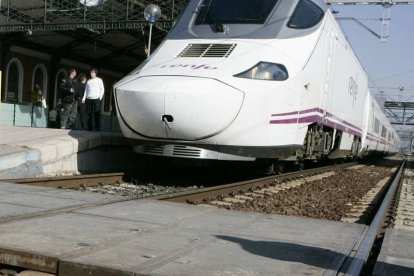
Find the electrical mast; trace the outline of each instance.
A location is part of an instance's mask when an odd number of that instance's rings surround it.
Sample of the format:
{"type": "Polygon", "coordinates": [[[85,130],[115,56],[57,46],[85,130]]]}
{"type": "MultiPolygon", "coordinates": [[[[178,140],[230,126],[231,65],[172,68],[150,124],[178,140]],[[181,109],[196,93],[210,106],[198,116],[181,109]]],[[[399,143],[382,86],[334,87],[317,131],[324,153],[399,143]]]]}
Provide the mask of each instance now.
{"type": "Polygon", "coordinates": [[[381,29],[381,34],[379,35],[374,32],[364,25],[361,22],[354,18],[349,17],[347,18],[341,18],[346,20],[350,19],[356,21],[360,25],[379,38],[382,43],[388,42],[389,33],[390,13],[390,9],[392,5],[403,4],[414,4],[414,0],[405,0],[401,1],[395,0],[384,0],[380,1],[370,0],[359,1],[341,0],[326,0],[326,3],[330,5],[383,5],[383,11],[381,19],[382,24],[381,29]]]}

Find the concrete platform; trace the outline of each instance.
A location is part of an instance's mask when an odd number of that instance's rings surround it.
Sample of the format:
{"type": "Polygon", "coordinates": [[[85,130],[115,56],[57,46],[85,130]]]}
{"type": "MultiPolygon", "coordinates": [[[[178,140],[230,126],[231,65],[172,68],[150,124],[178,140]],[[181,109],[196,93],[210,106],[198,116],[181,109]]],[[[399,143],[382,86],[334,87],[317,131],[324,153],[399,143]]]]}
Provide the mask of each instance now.
{"type": "Polygon", "coordinates": [[[314,275],[334,275],[350,254],[365,230],[365,225],[274,215],[257,214],[229,211],[213,207],[184,205],[176,203],[147,200],[137,200],[119,201],[127,199],[112,196],[10,184],[0,182],[0,262],[61,275],[295,275],[299,274],[314,275]]]}
{"type": "Polygon", "coordinates": [[[76,173],[80,171],[111,171],[131,167],[132,162],[136,161],[137,155],[132,152],[131,141],[123,137],[121,133],[98,132],[43,128],[37,128],[8,126],[0,125],[0,179],[45,176],[50,176],[76,173]]]}
{"type": "Polygon", "coordinates": [[[374,269],[374,275],[399,275],[397,276],[406,275],[414,275],[414,232],[410,231],[390,229],[387,229],[385,235],[381,251],[374,269]]]}

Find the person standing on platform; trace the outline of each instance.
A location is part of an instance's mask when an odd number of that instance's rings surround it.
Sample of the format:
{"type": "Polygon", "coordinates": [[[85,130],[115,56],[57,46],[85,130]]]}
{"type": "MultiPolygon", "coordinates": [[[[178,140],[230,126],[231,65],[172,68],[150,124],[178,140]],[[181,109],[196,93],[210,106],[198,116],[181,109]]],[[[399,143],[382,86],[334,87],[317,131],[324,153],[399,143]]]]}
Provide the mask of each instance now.
{"type": "Polygon", "coordinates": [[[74,124],[77,113],[77,104],[74,97],[75,93],[75,84],[76,70],[73,68],[69,70],[69,77],[63,79],[60,85],[60,89],[62,98],[63,107],[63,111],[60,118],[60,129],[69,129],[74,124]]]}
{"type": "Polygon", "coordinates": [[[88,116],[88,129],[93,130],[100,131],[100,121],[101,101],[104,95],[104,87],[103,82],[101,78],[97,77],[98,72],[97,68],[92,68],[90,71],[91,78],[87,81],[84,95],[81,103],[85,103],[88,116]]]}
{"type": "Polygon", "coordinates": [[[37,97],[38,97],[37,101],[39,106],[42,106],[42,108],[47,108],[46,100],[40,87],[37,83],[35,86],[35,90],[37,93],[37,97]]]}
{"type": "Polygon", "coordinates": [[[80,124],[80,128],[84,129],[85,131],[87,128],[87,117],[85,104],[82,101],[85,91],[87,79],[85,74],[81,73],[78,78],[75,89],[75,98],[77,102],[78,115],[80,124]]]}

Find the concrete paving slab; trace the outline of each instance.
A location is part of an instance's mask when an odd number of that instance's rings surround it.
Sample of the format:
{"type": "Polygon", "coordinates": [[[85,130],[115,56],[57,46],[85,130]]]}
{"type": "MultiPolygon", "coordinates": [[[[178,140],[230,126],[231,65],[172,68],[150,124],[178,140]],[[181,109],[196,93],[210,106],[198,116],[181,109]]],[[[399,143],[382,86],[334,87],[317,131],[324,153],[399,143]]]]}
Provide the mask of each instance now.
{"type": "Polygon", "coordinates": [[[375,266],[373,275],[414,275],[414,232],[410,231],[399,230],[391,229],[387,229],[385,235],[380,254],[378,258],[375,266]]]}
{"type": "Polygon", "coordinates": [[[6,156],[15,153],[17,153],[25,151],[25,150],[19,147],[7,145],[8,144],[0,144],[0,156],[6,156]]]}
{"type": "MultiPolygon", "coordinates": [[[[52,197],[60,199],[78,200],[87,203],[118,199],[125,199],[126,197],[119,196],[107,194],[97,193],[80,192],[75,190],[69,189],[58,189],[46,187],[34,186],[22,184],[15,184],[3,182],[0,182],[0,194],[10,194],[15,193],[29,195],[41,196],[52,197]]],[[[7,198],[0,198],[0,201],[3,200],[7,201],[7,198]]],[[[12,197],[14,198],[18,198],[20,195],[12,197]]],[[[11,200],[17,200],[13,199],[11,200]]]]}
{"type": "MultiPolygon", "coordinates": [[[[3,221],[0,225],[0,261],[5,262],[11,260],[32,269],[37,269],[61,275],[128,275],[221,275],[235,275],[322,274],[336,271],[350,253],[353,247],[366,226],[336,222],[271,215],[229,211],[207,206],[193,206],[174,203],[148,200],[132,200],[109,204],[87,207],[16,220],[3,221]],[[38,259],[43,260],[40,265],[38,259]]],[[[54,190],[47,188],[31,187],[23,194],[22,187],[14,188],[7,184],[0,185],[0,191],[8,193],[7,200],[1,199],[0,206],[9,211],[8,215],[13,214],[18,215],[40,209],[51,209],[86,201],[101,200],[101,196],[76,191],[54,190]]]]}
{"type": "Polygon", "coordinates": [[[17,147],[18,146],[4,145],[0,145],[0,174],[2,178],[10,178],[16,175],[26,174],[31,173],[35,174],[41,172],[41,156],[40,152],[34,149],[17,147]]]}
{"type": "Polygon", "coordinates": [[[91,253],[95,250],[99,251],[100,247],[109,247],[113,244],[128,239],[128,236],[134,235],[141,231],[146,231],[159,225],[150,223],[124,220],[70,213],[42,217],[30,218],[23,220],[9,222],[0,224],[0,248],[3,247],[18,249],[24,251],[30,251],[45,255],[57,257],[91,253]]]}
{"type": "Polygon", "coordinates": [[[233,212],[206,207],[209,212],[200,216],[192,217],[174,226],[157,228],[106,249],[100,251],[70,259],[64,259],[61,264],[61,272],[75,270],[80,266],[93,268],[99,264],[103,264],[112,270],[125,271],[136,273],[140,275],[296,275],[304,274],[309,275],[319,275],[330,272],[335,273],[341,266],[364,230],[365,226],[308,219],[303,220],[291,217],[233,212]],[[266,231],[259,231],[265,227],[266,231]]]}
{"type": "Polygon", "coordinates": [[[336,268],[342,263],[336,261],[338,253],[329,249],[322,248],[318,246],[311,246],[303,245],[300,241],[292,243],[271,239],[263,239],[258,236],[243,236],[231,234],[232,235],[217,235],[210,239],[205,240],[203,245],[194,246],[190,250],[179,252],[182,254],[175,254],[174,259],[169,261],[148,263],[144,266],[140,267],[136,267],[140,274],[155,275],[322,275],[330,271],[336,273],[336,268]]]}
{"type": "Polygon", "coordinates": [[[14,216],[18,216],[29,213],[43,211],[44,209],[39,207],[27,206],[5,203],[0,202],[0,220],[3,218],[14,216]]]}
{"type": "Polygon", "coordinates": [[[82,201],[86,203],[93,203],[98,201],[96,200],[103,201],[112,201],[116,199],[121,200],[126,200],[129,198],[124,196],[119,196],[99,193],[81,192],[75,190],[67,189],[54,189],[46,192],[47,195],[52,196],[52,195],[61,198],[75,198],[82,201]]]}
{"type": "Polygon", "coordinates": [[[0,191],[11,193],[9,192],[26,193],[43,193],[48,191],[55,190],[54,188],[43,187],[37,186],[33,186],[22,184],[15,184],[11,183],[3,182],[0,181],[0,191]]]}
{"type": "Polygon", "coordinates": [[[12,196],[4,197],[0,198],[0,203],[6,203],[19,205],[23,205],[35,207],[41,207],[47,210],[48,209],[60,208],[64,207],[84,204],[85,202],[77,199],[56,197],[46,195],[32,194],[26,194],[22,193],[18,196],[10,197],[12,196]]]}
{"type": "Polygon", "coordinates": [[[7,219],[10,220],[13,216],[17,216],[34,214],[43,211],[53,210],[90,204],[99,204],[116,201],[123,200],[126,198],[118,196],[101,194],[84,193],[77,191],[58,189],[49,188],[19,184],[13,184],[0,182],[0,221],[7,219]]]}
{"type": "Polygon", "coordinates": [[[38,140],[47,140],[51,138],[66,135],[70,132],[70,130],[54,129],[24,127],[14,126],[0,125],[0,130],[1,144],[6,144],[8,145],[17,144],[29,141],[38,140]]]}
{"type": "Polygon", "coordinates": [[[165,202],[161,203],[157,201],[141,199],[142,200],[137,200],[115,203],[108,205],[89,208],[76,211],[78,213],[89,215],[104,216],[104,217],[121,219],[143,221],[160,224],[161,225],[172,224],[191,217],[202,215],[210,211],[208,209],[196,206],[192,208],[184,204],[176,204],[169,202],[165,202]]]}
{"type": "Polygon", "coordinates": [[[31,145],[31,148],[35,149],[39,151],[42,157],[43,162],[49,162],[58,158],[58,147],[56,144],[48,143],[40,142],[42,143],[38,143],[31,145]]]}

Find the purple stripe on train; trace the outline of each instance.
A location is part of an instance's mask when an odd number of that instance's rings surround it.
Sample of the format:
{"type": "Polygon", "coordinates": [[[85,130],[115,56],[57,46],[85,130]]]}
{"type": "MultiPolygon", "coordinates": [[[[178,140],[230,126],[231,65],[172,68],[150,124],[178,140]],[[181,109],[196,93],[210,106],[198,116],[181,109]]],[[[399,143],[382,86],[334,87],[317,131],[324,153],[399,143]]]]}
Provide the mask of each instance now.
{"type": "Polygon", "coordinates": [[[341,130],[347,133],[359,136],[363,135],[361,133],[361,132],[351,129],[344,125],[330,120],[327,118],[322,117],[318,115],[310,115],[312,116],[308,116],[299,118],[284,119],[276,120],[270,120],[269,124],[284,124],[305,123],[310,123],[317,122],[322,124],[336,129],[341,130]]]}
{"type": "Polygon", "coordinates": [[[275,114],[271,114],[272,117],[283,116],[289,115],[304,114],[312,112],[316,112],[323,113],[323,109],[319,108],[311,108],[311,109],[295,111],[284,113],[275,114]]]}
{"type": "MultiPolygon", "coordinates": [[[[284,113],[275,114],[271,114],[271,117],[278,117],[283,116],[294,115],[305,114],[313,112],[317,112],[321,114],[324,114],[324,110],[320,108],[316,107],[317,108],[313,108],[304,110],[295,111],[284,113]]],[[[343,124],[353,128],[361,132],[363,130],[362,129],[332,114],[333,113],[326,112],[326,115],[331,118],[340,122],[343,124]]],[[[296,121],[291,122],[294,123],[296,123],[296,121]]]]}

